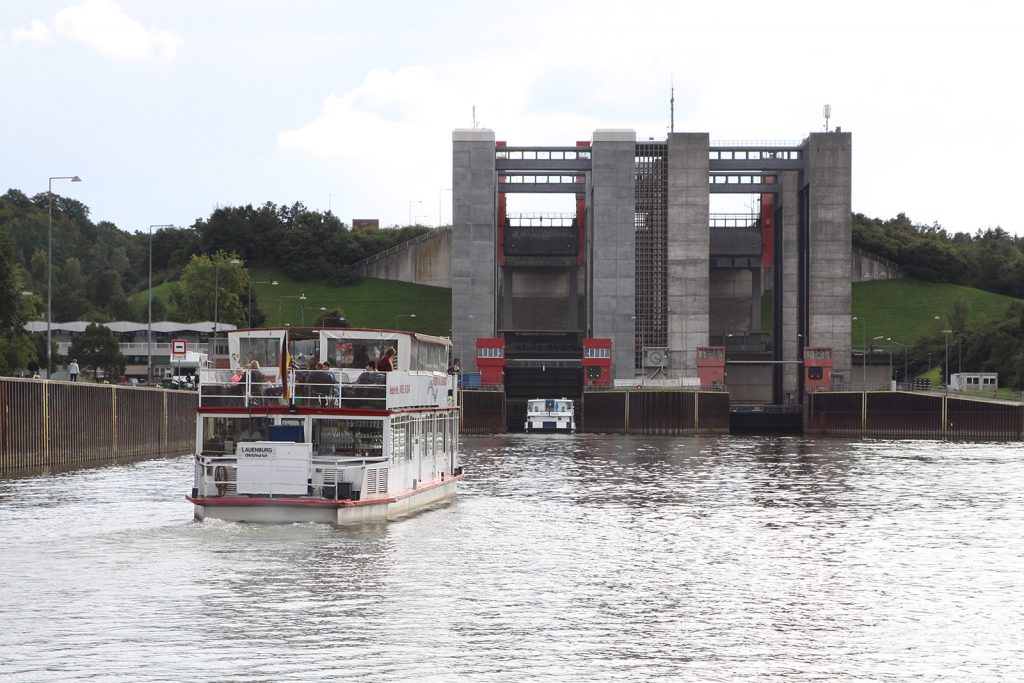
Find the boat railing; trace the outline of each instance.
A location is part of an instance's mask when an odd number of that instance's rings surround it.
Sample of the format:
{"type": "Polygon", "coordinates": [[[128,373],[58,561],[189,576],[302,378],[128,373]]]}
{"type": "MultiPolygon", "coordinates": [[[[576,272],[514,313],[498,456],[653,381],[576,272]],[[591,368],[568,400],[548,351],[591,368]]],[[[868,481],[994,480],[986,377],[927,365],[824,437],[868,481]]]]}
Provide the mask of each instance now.
{"type": "Polygon", "coordinates": [[[348,368],[341,369],[289,370],[282,379],[278,370],[234,370],[202,368],[200,372],[200,407],[226,407],[249,408],[265,406],[287,406],[299,408],[327,407],[344,409],[389,410],[423,407],[450,407],[455,405],[453,396],[454,376],[434,371],[388,372],[364,371],[348,368]]]}
{"type": "MultiPolygon", "coordinates": [[[[353,456],[337,457],[325,457],[314,454],[310,464],[320,475],[310,480],[310,495],[332,499],[358,499],[365,480],[367,466],[386,462],[386,458],[353,456]]],[[[238,469],[238,461],[234,453],[204,453],[197,457],[196,486],[199,494],[206,496],[228,496],[237,495],[238,469]]]]}
{"type": "Polygon", "coordinates": [[[280,372],[276,369],[262,370],[258,369],[234,370],[203,368],[200,373],[199,407],[238,407],[242,408],[293,405],[297,407],[319,407],[381,409],[386,407],[387,382],[385,374],[364,372],[353,382],[349,382],[346,373],[341,369],[289,370],[285,377],[286,385],[281,382],[280,372]]]}

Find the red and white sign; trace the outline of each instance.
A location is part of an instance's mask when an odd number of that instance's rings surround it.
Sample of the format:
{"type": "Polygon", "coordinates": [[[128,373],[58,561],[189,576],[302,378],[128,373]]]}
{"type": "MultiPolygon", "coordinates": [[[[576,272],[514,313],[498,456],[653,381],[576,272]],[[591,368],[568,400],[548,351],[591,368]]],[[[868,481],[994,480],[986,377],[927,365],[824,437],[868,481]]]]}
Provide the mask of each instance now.
{"type": "Polygon", "coordinates": [[[171,340],[171,354],[174,356],[185,356],[187,352],[187,340],[171,340]]]}

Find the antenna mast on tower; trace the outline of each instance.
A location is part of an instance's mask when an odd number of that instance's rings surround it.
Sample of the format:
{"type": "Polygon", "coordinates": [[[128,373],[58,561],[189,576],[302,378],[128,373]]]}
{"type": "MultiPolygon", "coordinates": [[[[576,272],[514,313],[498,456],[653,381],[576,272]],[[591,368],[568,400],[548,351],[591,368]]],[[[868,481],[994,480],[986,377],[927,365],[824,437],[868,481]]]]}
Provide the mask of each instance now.
{"type": "Polygon", "coordinates": [[[829,132],[829,120],[831,113],[831,107],[829,104],[825,104],[823,110],[824,117],[825,121],[825,133],[829,132]]]}
{"type": "Polygon", "coordinates": [[[674,133],[674,85],[670,80],[670,133],[674,133]]]}

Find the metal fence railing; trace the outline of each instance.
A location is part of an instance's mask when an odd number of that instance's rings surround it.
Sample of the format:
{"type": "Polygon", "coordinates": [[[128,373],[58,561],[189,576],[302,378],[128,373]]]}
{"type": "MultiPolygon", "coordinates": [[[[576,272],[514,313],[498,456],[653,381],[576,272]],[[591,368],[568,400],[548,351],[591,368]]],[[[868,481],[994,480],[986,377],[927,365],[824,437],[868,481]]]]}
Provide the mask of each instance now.
{"type": "Polygon", "coordinates": [[[11,378],[0,378],[0,474],[91,466],[126,460],[186,453],[194,447],[196,394],[187,392],[109,385],[11,378]]]}

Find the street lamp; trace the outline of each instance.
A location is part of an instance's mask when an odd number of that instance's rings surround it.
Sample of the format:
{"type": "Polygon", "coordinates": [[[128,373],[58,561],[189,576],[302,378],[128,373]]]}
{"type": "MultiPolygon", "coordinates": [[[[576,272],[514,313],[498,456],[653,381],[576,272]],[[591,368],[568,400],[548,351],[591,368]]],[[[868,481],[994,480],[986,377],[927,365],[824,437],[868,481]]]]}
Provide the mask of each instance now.
{"type": "Polygon", "coordinates": [[[401,314],[396,316],[395,330],[399,329],[399,320],[403,317],[416,318],[416,314],[401,314]]]}
{"type": "Polygon", "coordinates": [[[285,296],[279,297],[279,326],[283,325],[282,310],[282,303],[284,299],[295,299],[300,301],[304,301],[307,299],[304,293],[300,293],[300,295],[296,296],[285,296]]]}
{"type": "Polygon", "coordinates": [[[853,316],[852,320],[859,320],[862,324],[862,383],[865,387],[867,385],[866,378],[866,319],[862,316],[853,316]]]}
{"type": "Polygon", "coordinates": [[[943,368],[943,375],[944,385],[948,391],[949,375],[948,369],[949,365],[949,351],[948,347],[949,335],[952,331],[951,329],[944,329],[943,332],[945,339],[945,360],[943,368]]]}
{"type": "Polygon", "coordinates": [[[409,200],[409,218],[408,225],[412,226],[412,221],[413,217],[412,212],[412,208],[413,204],[418,204],[416,203],[422,204],[422,200],[409,200]]]}
{"type": "MultiPolygon", "coordinates": [[[[215,367],[216,350],[219,316],[219,269],[222,261],[219,259],[215,261],[215,302],[214,317],[213,340],[213,347],[211,355],[213,358],[215,367]]],[[[230,259],[231,264],[236,265],[240,263],[240,259],[235,258],[230,259]]]]}
{"type": "Polygon", "coordinates": [[[894,340],[890,336],[885,339],[890,342],[899,346],[903,347],[904,351],[904,376],[903,374],[905,388],[908,384],[907,367],[907,355],[908,345],[902,344],[894,340]]]}
{"type": "Polygon", "coordinates": [[[52,321],[52,235],[53,229],[52,206],[52,181],[57,180],[69,180],[73,182],[81,182],[81,178],[76,175],[72,176],[48,177],[48,192],[49,220],[47,266],[48,283],[47,290],[47,380],[50,376],[52,365],[52,335],[51,331],[52,321]]]}
{"type": "Polygon", "coordinates": [[[175,227],[170,224],[162,224],[158,225],[150,225],[148,230],[149,234],[148,245],[148,311],[147,336],[147,384],[152,385],[153,380],[152,363],[152,292],[153,288],[152,273],[152,244],[153,228],[157,228],[161,229],[175,227]]]}
{"type": "MultiPolygon", "coordinates": [[[[315,305],[307,306],[303,305],[300,306],[301,310],[301,326],[305,327],[304,326],[304,312],[307,308],[311,310],[317,308],[315,305]]],[[[325,306],[320,306],[319,309],[320,312],[326,312],[327,310],[325,306]]]]}
{"type": "MultiPolygon", "coordinates": [[[[888,351],[889,355],[889,361],[890,383],[892,380],[892,358],[891,347],[888,351]]],[[[873,341],[881,340],[885,339],[884,335],[880,336],[873,337],[873,341]]]]}
{"type": "Polygon", "coordinates": [[[251,281],[250,279],[248,290],[248,321],[247,323],[250,328],[252,327],[252,285],[269,284],[273,286],[278,286],[278,280],[266,281],[251,281]]]}

